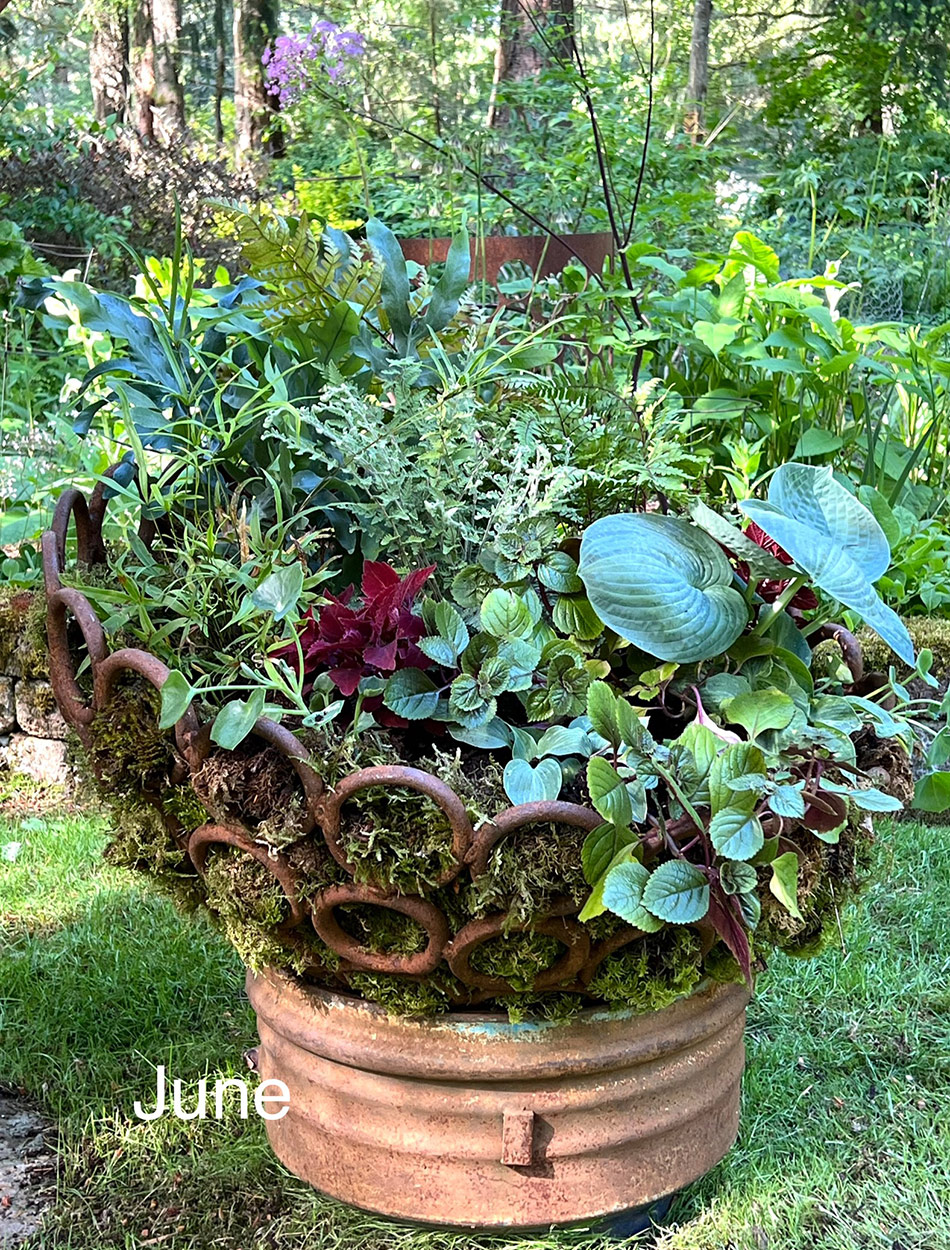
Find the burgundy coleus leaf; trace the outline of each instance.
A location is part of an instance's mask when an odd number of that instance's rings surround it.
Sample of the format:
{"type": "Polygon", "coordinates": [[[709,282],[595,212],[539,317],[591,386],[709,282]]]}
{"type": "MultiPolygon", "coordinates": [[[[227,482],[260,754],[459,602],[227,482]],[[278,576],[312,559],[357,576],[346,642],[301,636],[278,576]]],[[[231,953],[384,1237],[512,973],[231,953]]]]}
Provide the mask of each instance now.
{"type": "MultiPolygon", "coordinates": [[[[792,564],[792,558],[778,543],[752,521],[744,534],[760,547],[771,554],[780,562],[787,565],[792,564]]],[[[818,598],[810,588],[803,586],[786,606],[793,614],[818,608],[818,598]]],[[[767,579],[757,583],[756,591],[765,602],[771,603],[778,599],[789,584],[789,580],[767,579]]],[[[744,561],[737,561],[737,573],[747,581],[749,577],[749,567],[744,561]]]]}
{"type": "MultiPolygon", "coordinates": [[[[330,595],[317,616],[311,608],[301,623],[299,639],[304,661],[304,692],[309,693],[318,674],[326,672],[344,697],[354,695],[363,677],[386,675],[406,667],[428,668],[432,663],[415,644],[426,632],[423,619],[412,611],[412,601],[434,570],[434,566],[412,572],[404,578],[384,562],[367,561],[364,565],[359,598],[351,585],[338,596],[330,595]]],[[[273,655],[294,664],[297,660],[297,647],[292,643],[279,648],[273,655]]]]}
{"type": "Polygon", "coordinates": [[[727,897],[717,879],[710,882],[710,905],[705,919],[719,936],[736,960],[748,985],[752,987],[751,953],[748,932],[742,920],[739,904],[735,896],[727,897]]]}

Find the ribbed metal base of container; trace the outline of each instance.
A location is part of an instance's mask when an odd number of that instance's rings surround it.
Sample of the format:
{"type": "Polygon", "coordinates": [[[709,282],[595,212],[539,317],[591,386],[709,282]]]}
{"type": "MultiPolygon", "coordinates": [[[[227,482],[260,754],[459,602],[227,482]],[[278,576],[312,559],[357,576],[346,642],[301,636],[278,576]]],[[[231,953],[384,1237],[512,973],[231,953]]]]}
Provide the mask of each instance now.
{"type": "Polygon", "coordinates": [[[700,1177],[723,1157],[736,1137],[747,993],[741,986],[713,986],[660,1012],[643,1015],[589,1010],[568,1024],[510,1024],[504,1016],[448,1015],[429,1020],[394,1018],[360,1000],[312,989],[281,973],[248,974],[247,990],[258,1017],[260,1078],[284,1080],[291,1094],[287,1115],[266,1125],[271,1144],[282,1162],[317,1189],[351,1205],[399,1219],[467,1228],[532,1228],[590,1220],[646,1206],[700,1177]]]}

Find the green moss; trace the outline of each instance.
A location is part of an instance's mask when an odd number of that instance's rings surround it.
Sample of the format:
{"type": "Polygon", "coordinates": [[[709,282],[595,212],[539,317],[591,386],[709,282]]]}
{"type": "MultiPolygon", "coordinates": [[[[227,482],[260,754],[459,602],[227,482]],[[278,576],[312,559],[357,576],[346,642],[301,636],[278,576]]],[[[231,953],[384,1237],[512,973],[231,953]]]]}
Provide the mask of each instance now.
{"type": "MultiPolygon", "coordinates": [[[[932,672],[937,678],[945,680],[950,678],[950,619],[914,616],[902,618],[912,639],[916,651],[930,649],[934,656],[932,672]]],[[[908,669],[877,634],[867,628],[862,628],[856,636],[862,648],[865,670],[869,672],[887,672],[890,665],[894,664],[899,673],[907,673],[908,669]]]]}
{"type": "Polygon", "coordinates": [[[162,795],[162,803],[165,809],[181,827],[185,834],[189,834],[209,820],[209,814],[188,784],[168,788],[162,795]]]}
{"type": "Polygon", "coordinates": [[[14,670],[22,677],[33,680],[49,679],[49,658],[46,631],[46,606],[43,594],[7,588],[0,591],[0,671],[10,672],[14,670]]]}
{"type": "Polygon", "coordinates": [[[177,753],[170,735],[158,728],[160,696],[148,682],[136,680],[116,689],[108,704],[98,712],[89,727],[90,745],[87,751],[89,762],[100,781],[100,788],[106,798],[121,797],[138,798],[143,792],[160,795],[167,789],[169,776],[177,759],[177,753]]]}
{"type": "Polygon", "coordinates": [[[152,804],[127,798],[110,806],[111,841],[105,853],[107,860],[113,864],[148,874],[164,892],[185,910],[193,910],[204,901],[205,891],[186,856],[176,842],[160,812],[152,804]]]}
{"type": "Polygon", "coordinates": [[[428,942],[426,931],[412,918],[392,909],[368,905],[357,904],[350,906],[338,907],[335,912],[340,928],[364,947],[373,952],[404,956],[416,954],[424,950],[428,942]]]}
{"type": "Polygon", "coordinates": [[[472,914],[478,916],[494,911],[511,911],[514,920],[524,923],[549,908],[555,898],[569,897],[579,909],[591,890],[582,872],[581,851],[587,835],[585,831],[569,825],[548,823],[527,826],[501,839],[490,852],[486,872],[475,881],[467,899],[472,914]]]}
{"type": "Polygon", "coordinates": [[[608,1006],[641,1012],[661,1010],[694,990],[703,977],[700,939],[690,928],[670,926],[657,933],[648,935],[606,957],[597,970],[588,987],[589,992],[604,1001],[608,1006]]]}
{"type": "Polygon", "coordinates": [[[516,991],[530,992],[538,975],[551,967],[564,951],[564,945],[546,934],[527,932],[513,933],[484,942],[473,951],[470,963],[473,970],[487,976],[504,978],[516,991]]]}
{"type": "Polygon", "coordinates": [[[213,850],[208,858],[205,870],[205,881],[208,907],[219,915],[264,926],[278,926],[286,920],[288,915],[288,904],[278,880],[265,866],[236,847],[220,847],[213,850]]]}
{"type": "Polygon", "coordinates": [[[505,998],[496,1005],[496,1010],[506,1011],[510,1023],[545,1021],[555,1023],[567,1023],[574,1019],[589,1005],[581,995],[564,992],[554,993],[533,993],[528,992],[505,998]]]}
{"type": "Polygon", "coordinates": [[[347,981],[352,991],[384,1008],[388,1014],[396,1016],[425,1017],[442,1014],[452,1010],[454,996],[465,989],[446,969],[440,969],[422,981],[390,974],[366,972],[348,974],[347,981]]]}

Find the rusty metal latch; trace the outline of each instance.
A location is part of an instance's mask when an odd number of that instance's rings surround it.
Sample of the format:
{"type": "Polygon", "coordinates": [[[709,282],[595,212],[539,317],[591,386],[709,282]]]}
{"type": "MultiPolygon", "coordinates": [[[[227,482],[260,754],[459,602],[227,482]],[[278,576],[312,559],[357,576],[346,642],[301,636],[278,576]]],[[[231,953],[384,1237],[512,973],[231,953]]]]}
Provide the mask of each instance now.
{"type": "Polygon", "coordinates": [[[508,1110],[504,1111],[503,1125],[501,1163],[511,1166],[530,1166],[533,1162],[534,1112],[529,1110],[508,1110]]]}

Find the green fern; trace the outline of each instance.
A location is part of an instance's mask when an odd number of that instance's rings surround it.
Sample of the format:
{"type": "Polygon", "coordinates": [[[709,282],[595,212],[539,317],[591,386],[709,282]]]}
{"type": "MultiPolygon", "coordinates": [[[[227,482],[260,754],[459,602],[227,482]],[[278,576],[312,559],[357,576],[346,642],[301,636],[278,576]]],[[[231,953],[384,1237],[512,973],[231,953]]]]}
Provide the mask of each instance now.
{"type": "Polygon", "coordinates": [[[322,323],[341,302],[348,302],[361,317],[378,305],[382,272],[368,250],[359,250],[343,233],[321,229],[304,214],[296,219],[265,211],[250,211],[235,203],[222,201],[212,205],[220,219],[230,224],[247,272],[265,287],[266,323],[272,325],[322,323]]]}

